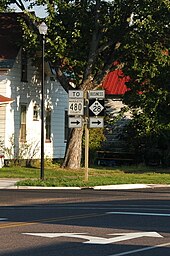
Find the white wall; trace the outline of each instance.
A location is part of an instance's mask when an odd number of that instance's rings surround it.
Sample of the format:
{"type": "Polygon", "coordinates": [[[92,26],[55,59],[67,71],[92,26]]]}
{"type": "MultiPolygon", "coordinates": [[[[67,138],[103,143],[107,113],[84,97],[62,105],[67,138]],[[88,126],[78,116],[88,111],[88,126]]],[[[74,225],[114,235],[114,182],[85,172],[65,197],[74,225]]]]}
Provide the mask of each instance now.
{"type": "MultiPolygon", "coordinates": [[[[9,141],[14,133],[15,142],[17,146],[19,141],[20,121],[20,108],[21,104],[25,104],[27,107],[27,117],[26,121],[27,131],[27,144],[32,144],[32,147],[39,142],[38,147],[36,147],[40,149],[40,145],[41,131],[41,120],[33,121],[33,107],[35,103],[40,105],[41,84],[39,80],[39,74],[38,69],[32,66],[30,60],[28,67],[28,82],[21,82],[21,70],[20,51],[14,65],[12,69],[8,71],[8,73],[0,82],[0,93],[15,100],[12,104],[9,104],[6,108],[5,136],[5,141],[6,147],[10,147],[10,143],[9,141]]],[[[64,123],[65,119],[64,114],[67,107],[68,98],[67,94],[57,81],[52,81],[48,76],[45,82],[45,95],[46,93],[45,105],[50,105],[52,110],[51,127],[52,137],[51,142],[45,144],[45,156],[56,158],[63,158],[65,153],[64,128],[64,123]]],[[[36,158],[40,156],[40,150],[38,151],[36,158]]],[[[0,136],[3,134],[0,128],[0,136]]],[[[2,123],[0,125],[2,128],[2,123]]]]}

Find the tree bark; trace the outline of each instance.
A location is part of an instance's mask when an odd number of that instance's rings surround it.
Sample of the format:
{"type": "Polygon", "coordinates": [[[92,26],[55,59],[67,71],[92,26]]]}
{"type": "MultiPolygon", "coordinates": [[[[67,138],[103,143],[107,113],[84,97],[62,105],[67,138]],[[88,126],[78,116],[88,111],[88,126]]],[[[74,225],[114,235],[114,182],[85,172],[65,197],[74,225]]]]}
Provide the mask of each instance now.
{"type": "Polygon", "coordinates": [[[65,158],[62,167],[65,168],[76,169],[80,168],[81,164],[81,160],[82,146],[82,142],[83,128],[73,128],[70,134],[70,139],[68,143],[68,149],[67,147],[65,158]]]}

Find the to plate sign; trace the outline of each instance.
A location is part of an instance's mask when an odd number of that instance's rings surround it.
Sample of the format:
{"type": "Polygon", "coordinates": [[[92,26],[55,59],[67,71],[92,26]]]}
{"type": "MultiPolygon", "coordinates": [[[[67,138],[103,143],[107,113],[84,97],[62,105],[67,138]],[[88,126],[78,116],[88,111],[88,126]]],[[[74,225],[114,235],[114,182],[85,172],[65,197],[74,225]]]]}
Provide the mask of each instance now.
{"type": "Polygon", "coordinates": [[[69,90],[69,98],[75,98],[73,99],[78,98],[83,98],[83,94],[84,94],[83,90],[69,90]]]}

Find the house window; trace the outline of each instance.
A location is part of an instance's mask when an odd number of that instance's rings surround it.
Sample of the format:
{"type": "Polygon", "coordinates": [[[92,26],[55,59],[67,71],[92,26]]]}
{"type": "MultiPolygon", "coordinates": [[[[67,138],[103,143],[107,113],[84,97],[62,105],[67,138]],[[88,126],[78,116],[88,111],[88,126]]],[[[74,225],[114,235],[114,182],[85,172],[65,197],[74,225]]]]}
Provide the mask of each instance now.
{"type": "Polygon", "coordinates": [[[51,140],[51,109],[47,108],[49,109],[46,109],[46,123],[45,121],[46,125],[46,142],[50,142],[51,140]]]}
{"type": "Polygon", "coordinates": [[[33,108],[33,121],[38,121],[39,119],[39,109],[40,109],[38,104],[35,104],[33,108]]]}
{"type": "Polygon", "coordinates": [[[24,82],[28,82],[27,79],[27,54],[25,50],[23,49],[22,48],[21,57],[21,81],[24,82]]]}
{"type": "Polygon", "coordinates": [[[21,123],[20,124],[20,140],[24,142],[26,141],[26,105],[21,105],[21,109],[20,118],[21,122],[20,120],[21,123]]]}
{"type": "Polygon", "coordinates": [[[65,123],[64,136],[64,140],[67,141],[68,139],[69,130],[68,125],[68,110],[65,110],[65,123]]]}

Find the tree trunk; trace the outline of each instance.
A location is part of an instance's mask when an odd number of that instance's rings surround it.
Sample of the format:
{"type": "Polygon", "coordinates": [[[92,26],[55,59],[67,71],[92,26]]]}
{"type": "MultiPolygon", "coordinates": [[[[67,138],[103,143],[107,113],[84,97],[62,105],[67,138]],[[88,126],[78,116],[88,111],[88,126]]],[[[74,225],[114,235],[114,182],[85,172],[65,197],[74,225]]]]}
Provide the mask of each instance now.
{"type": "Polygon", "coordinates": [[[83,128],[73,128],[70,134],[70,138],[68,144],[68,146],[66,150],[66,153],[63,165],[62,166],[63,168],[78,169],[80,168],[81,164],[81,160],[82,146],[82,142],[83,128]]]}

